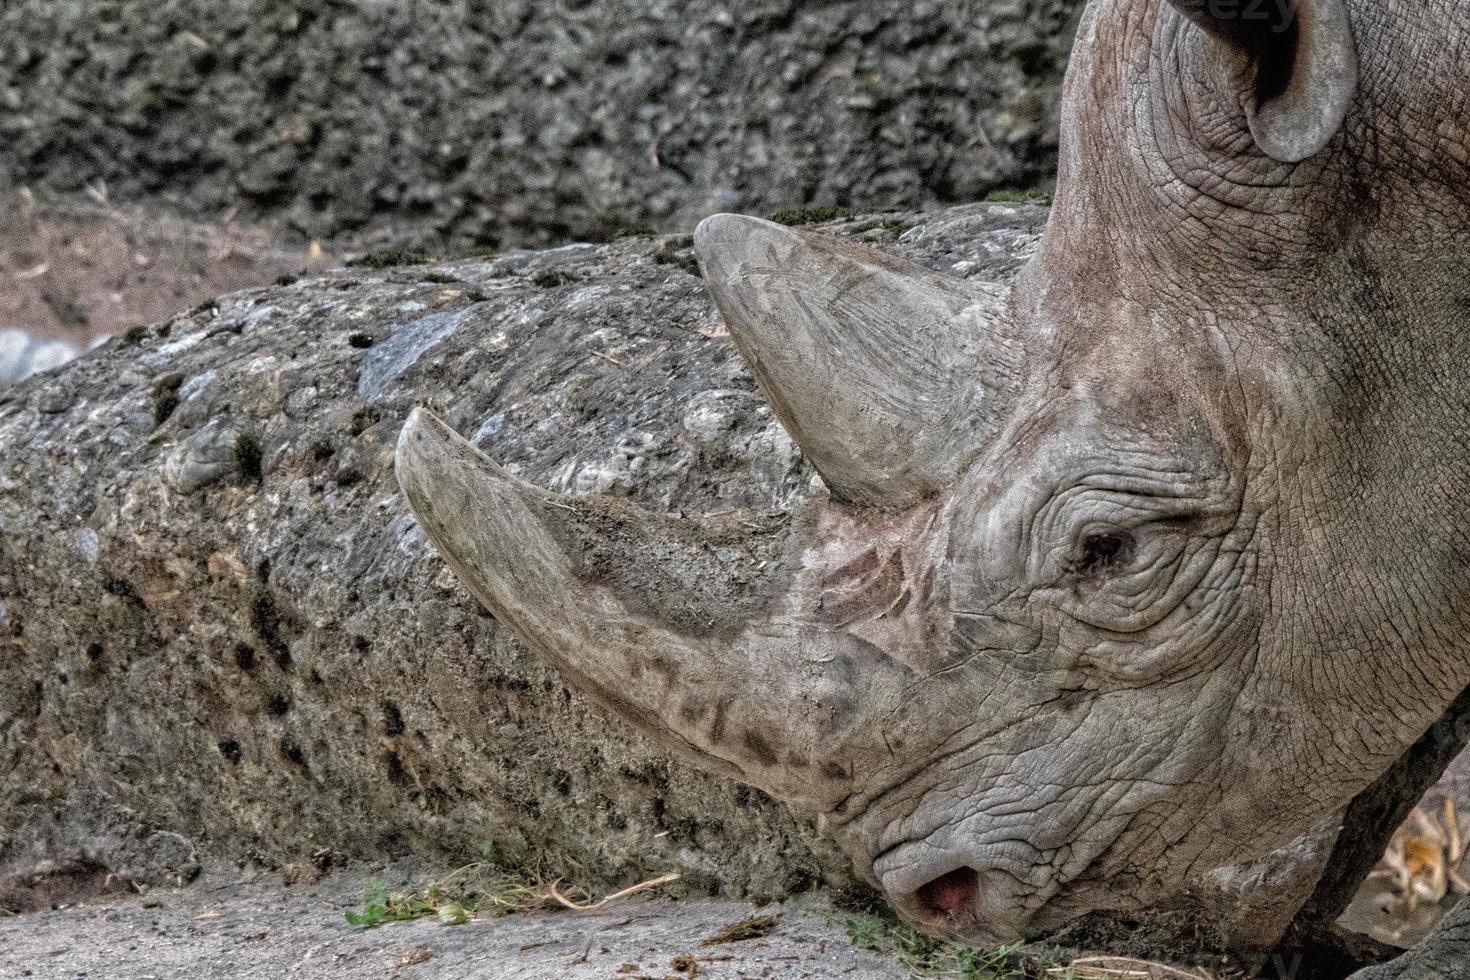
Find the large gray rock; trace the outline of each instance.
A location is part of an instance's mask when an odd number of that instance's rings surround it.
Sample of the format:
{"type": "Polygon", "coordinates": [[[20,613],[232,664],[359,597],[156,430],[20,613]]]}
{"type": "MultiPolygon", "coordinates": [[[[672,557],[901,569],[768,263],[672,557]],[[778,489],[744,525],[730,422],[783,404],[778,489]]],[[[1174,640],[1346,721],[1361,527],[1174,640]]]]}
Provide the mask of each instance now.
{"type": "Polygon", "coordinates": [[[1438,929],[1420,944],[1400,957],[1384,964],[1363,970],[1354,975],[1359,980],[1458,980],[1470,974],[1470,902],[1462,900],[1440,925],[1438,929]]]}
{"type": "Polygon", "coordinates": [[[1081,0],[919,0],[913,3],[686,0],[412,0],[405,2],[210,0],[12,0],[0,6],[0,180],[70,191],[102,182],[115,200],[168,199],[199,215],[245,205],[244,214],[282,216],[305,233],[327,238],[374,223],[511,246],[598,236],[636,222],[670,230],[715,209],[760,212],[806,202],[909,206],[978,199],[994,186],[1035,184],[1055,171],[1057,95],[1081,0]]]}
{"type": "MultiPolygon", "coordinates": [[[[815,478],[759,396],[691,265],[686,240],[631,239],[440,265],[344,272],[227,297],[0,393],[0,874],[79,856],[143,879],[189,872],[207,852],[278,865],[329,848],[344,856],[413,853],[428,859],[494,858],[596,886],[678,867],[691,889],[774,896],[842,880],[842,864],[805,824],[759,793],[696,774],[586,706],[462,591],[408,512],[392,475],[393,442],[411,406],[425,403],[511,468],[555,490],[618,494],[660,511],[741,512],[755,521],[808,493],[815,478]]],[[[1045,208],[992,203],[925,215],[893,213],[843,226],[932,267],[983,279],[1005,278],[1035,246],[1045,208]]]]}

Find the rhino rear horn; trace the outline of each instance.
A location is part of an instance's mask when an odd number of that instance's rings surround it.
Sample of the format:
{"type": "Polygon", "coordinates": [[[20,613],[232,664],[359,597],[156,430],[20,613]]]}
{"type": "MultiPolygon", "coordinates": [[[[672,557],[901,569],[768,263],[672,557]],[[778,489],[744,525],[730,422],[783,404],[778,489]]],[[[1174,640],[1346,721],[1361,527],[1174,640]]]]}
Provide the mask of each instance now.
{"type": "Polygon", "coordinates": [[[966,450],[984,443],[1016,388],[1020,350],[1002,336],[1000,291],[931,272],[870,247],[745,216],[722,214],[706,218],[695,231],[695,243],[707,284],[737,346],[784,426],[839,499],[870,506],[901,507],[947,485],[965,461],[966,450]]]}
{"type": "Polygon", "coordinates": [[[1319,153],[1340,129],[1355,96],[1359,77],[1357,54],[1345,0],[1169,0],[1171,6],[1246,61],[1254,90],[1245,94],[1251,133],[1258,147],[1274,160],[1298,163],[1319,153]]]}

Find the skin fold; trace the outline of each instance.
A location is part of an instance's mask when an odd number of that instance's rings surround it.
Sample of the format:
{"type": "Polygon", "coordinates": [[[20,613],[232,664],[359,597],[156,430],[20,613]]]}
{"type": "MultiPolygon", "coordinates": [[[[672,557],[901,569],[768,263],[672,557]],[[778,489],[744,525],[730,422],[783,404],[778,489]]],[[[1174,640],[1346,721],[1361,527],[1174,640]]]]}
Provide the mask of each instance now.
{"type": "Polygon", "coordinates": [[[900,913],[931,932],[982,943],[1048,931],[1089,913],[1191,914],[1240,947],[1272,944],[1320,874],[1344,808],[1431,725],[1470,681],[1467,637],[1470,350],[1470,67],[1469,4],[1300,1],[1266,27],[1227,21],[1181,0],[1094,0],[1085,13],[1065,91],[1058,195],[1040,250],[1010,290],[951,280],[866,248],[736,215],[708,218],[695,236],[708,286],[757,382],[831,491],[776,526],[738,531],[711,519],[672,520],[594,498],[562,499],[520,482],[422,410],[404,426],[398,475],[418,520],[460,577],[492,611],[592,698],[675,751],[813,813],[900,913]]]}

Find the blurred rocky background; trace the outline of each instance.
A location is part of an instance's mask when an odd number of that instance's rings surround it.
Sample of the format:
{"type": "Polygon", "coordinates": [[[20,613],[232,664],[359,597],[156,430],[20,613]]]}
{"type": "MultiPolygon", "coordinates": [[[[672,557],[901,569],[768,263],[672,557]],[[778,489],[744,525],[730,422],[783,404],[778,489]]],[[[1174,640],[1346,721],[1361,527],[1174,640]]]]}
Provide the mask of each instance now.
{"type": "Polygon", "coordinates": [[[1057,90],[1071,41],[1080,0],[922,0],[904,4],[852,0],[161,0],[11,0],[0,6],[0,175],[37,192],[100,192],[119,202],[166,204],[203,221],[228,213],[326,241],[372,229],[457,244],[520,246],[605,238],[633,225],[672,230],[715,210],[765,211],[805,203],[909,207],[975,200],[996,187],[1035,185],[1055,170],[1057,90]]]}
{"type": "Polygon", "coordinates": [[[6,0],[0,14],[0,385],[45,367],[104,336],[156,321],[216,295],[389,245],[438,252],[604,241],[632,231],[680,231],[716,210],[758,213],[812,204],[863,209],[921,207],[980,199],[996,189],[1046,186],[1055,168],[1058,94],[1081,0],[921,0],[915,3],[685,0],[199,0],[6,0]]]}

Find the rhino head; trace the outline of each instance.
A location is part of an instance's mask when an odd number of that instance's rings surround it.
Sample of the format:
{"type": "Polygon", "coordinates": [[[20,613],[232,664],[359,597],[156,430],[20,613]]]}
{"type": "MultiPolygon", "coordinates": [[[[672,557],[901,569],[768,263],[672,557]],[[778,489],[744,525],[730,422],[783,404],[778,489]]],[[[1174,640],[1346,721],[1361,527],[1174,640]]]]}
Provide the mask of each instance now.
{"type": "Polygon", "coordinates": [[[416,410],[400,437],[397,473],[415,514],[456,573],[491,610],[594,700],[683,756],[813,813],[900,912],[930,931],[980,941],[1045,931],[1093,910],[1169,907],[1334,827],[1342,808],[1417,739],[1467,683],[1464,401],[1466,266],[1467,131],[1465,98],[1451,77],[1387,67],[1427,63],[1433,6],[1095,0],[1087,10],[1067,83],[1058,194],[1040,251],[1010,290],[937,275],[868,248],[742,216],[709,217],[695,234],[707,284],[767,399],[831,491],[784,521],[733,528],[725,518],[671,520],[612,500],[556,497],[504,471],[428,413],[416,410]],[[1400,110],[1436,97],[1459,113],[1439,120],[1400,110]],[[1394,212],[1392,194],[1413,186],[1413,215],[1394,212]]]}

